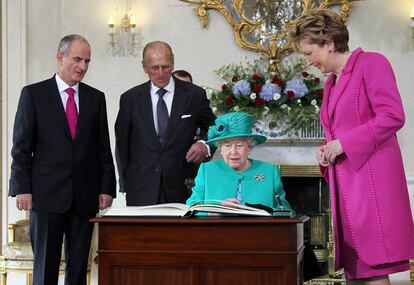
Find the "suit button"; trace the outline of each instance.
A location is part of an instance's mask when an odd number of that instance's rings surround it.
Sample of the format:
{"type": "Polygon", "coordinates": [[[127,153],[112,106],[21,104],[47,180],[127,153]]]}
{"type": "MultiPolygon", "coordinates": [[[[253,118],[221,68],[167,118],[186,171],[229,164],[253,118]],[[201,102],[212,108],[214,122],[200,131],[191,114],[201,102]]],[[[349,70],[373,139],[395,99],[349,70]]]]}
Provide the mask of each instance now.
{"type": "Polygon", "coordinates": [[[157,173],[161,171],[159,170],[161,169],[157,168],[155,170],[157,173]]]}

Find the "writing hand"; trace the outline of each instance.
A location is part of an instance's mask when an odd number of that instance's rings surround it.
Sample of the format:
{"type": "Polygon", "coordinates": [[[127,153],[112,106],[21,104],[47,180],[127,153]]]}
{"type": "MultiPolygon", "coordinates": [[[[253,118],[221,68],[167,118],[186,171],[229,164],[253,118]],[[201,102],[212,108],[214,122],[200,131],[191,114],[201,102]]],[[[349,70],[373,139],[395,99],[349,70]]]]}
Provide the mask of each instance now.
{"type": "Polygon", "coordinates": [[[232,206],[234,205],[232,204],[237,204],[239,205],[243,203],[239,200],[235,198],[229,198],[223,201],[223,205],[232,206]]]}

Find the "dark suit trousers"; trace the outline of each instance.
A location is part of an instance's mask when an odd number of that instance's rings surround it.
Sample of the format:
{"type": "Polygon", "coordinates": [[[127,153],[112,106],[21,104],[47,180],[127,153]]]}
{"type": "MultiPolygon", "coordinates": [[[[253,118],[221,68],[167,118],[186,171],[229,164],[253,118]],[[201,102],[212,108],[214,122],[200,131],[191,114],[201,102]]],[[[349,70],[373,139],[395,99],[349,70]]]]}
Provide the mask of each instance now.
{"type": "Polygon", "coordinates": [[[32,211],[30,217],[30,230],[33,253],[34,253],[33,285],[58,285],[59,268],[61,256],[63,238],[65,238],[65,258],[66,262],[65,277],[65,285],[86,285],[86,275],[88,259],[93,228],[93,224],[89,220],[94,217],[89,215],[81,216],[74,213],[73,210],[63,214],[55,214],[32,211]]]}

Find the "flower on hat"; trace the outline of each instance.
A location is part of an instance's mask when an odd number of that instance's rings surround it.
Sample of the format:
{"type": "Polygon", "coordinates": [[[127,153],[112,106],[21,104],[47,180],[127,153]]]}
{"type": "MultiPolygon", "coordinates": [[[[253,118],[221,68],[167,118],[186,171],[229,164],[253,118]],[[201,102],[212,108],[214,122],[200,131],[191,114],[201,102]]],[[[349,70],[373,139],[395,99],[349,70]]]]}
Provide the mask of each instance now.
{"type": "Polygon", "coordinates": [[[219,141],[229,138],[240,137],[253,137],[258,145],[266,141],[266,137],[256,134],[252,134],[253,125],[254,121],[252,116],[244,112],[232,112],[219,116],[215,121],[215,125],[209,127],[208,134],[208,139],[207,144],[215,144],[219,141]]]}
{"type": "Polygon", "coordinates": [[[223,123],[219,123],[221,124],[210,126],[210,127],[208,131],[208,138],[214,138],[216,137],[225,135],[229,133],[229,130],[228,125],[227,125],[223,123]]]}

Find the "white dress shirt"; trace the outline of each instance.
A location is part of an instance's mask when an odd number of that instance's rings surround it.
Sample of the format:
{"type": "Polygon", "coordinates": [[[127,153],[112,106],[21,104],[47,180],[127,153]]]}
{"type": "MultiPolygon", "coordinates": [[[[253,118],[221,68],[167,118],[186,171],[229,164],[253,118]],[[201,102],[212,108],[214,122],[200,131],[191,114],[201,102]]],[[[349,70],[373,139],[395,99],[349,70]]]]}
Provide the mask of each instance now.
{"type": "Polygon", "coordinates": [[[74,89],[75,90],[74,97],[75,102],[79,115],[79,97],[78,93],[79,87],[79,83],[74,84],[76,85],[70,86],[61,79],[60,77],[56,72],[55,78],[60,95],[62,102],[63,106],[66,112],[66,106],[69,95],[65,92],[66,89],[70,87],[74,89]]]}
{"type": "MultiPolygon", "coordinates": [[[[163,89],[167,90],[167,92],[163,97],[167,107],[169,116],[170,118],[172,105],[174,95],[175,85],[174,79],[171,77],[169,82],[163,89]]],[[[159,97],[158,93],[157,92],[160,88],[156,86],[151,82],[151,87],[150,89],[152,105],[154,123],[155,129],[158,135],[158,130],[157,109],[157,105],[159,97]]],[[[208,152],[207,157],[211,156],[210,147],[206,144],[204,140],[200,140],[196,142],[203,143],[206,147],[208,152]]]]}
{"type": "MultiPolygon", "coordinates": [[[[167,92],[163,97],[167,107],[169,116],[170,118],[172,105],[174,95],[175,85],[174,80],[171,76],[169,83],[164,87],[163,87],[167,92]]],[[[160,88],[155,86],[151,81],[151,86],[150,90],[151,96],[153,115],[155,129],[158,134],[158,129],[157,110],[157,105],[159,97],[160,96],[156,93],[160,88]]]]}

